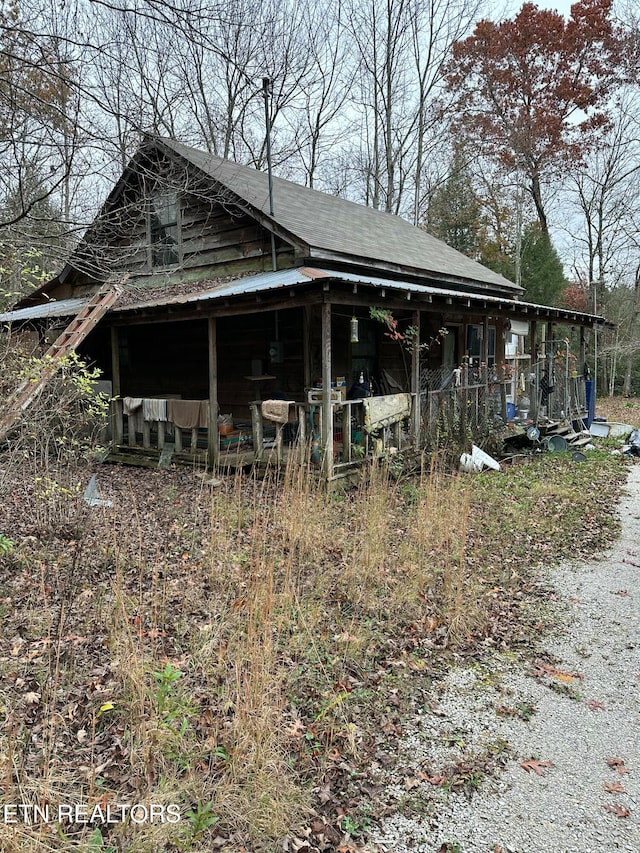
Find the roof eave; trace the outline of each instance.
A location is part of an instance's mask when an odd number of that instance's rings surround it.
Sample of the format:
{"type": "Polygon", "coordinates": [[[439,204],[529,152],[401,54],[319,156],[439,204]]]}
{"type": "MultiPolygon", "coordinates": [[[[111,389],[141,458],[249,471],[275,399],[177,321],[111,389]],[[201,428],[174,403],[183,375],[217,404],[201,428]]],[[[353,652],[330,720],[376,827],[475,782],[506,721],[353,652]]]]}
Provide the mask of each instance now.
{"type": "Polygon", "coordinates": [[[332,252],[317,246],[311,246],[307,257],[310,263],[322,261],[363,269],[370,271],[372,267],[377,270],[415,279],[418,284],[426,278],[435,282],[439,282],[462,288],[463,295],[480,290],[488,294],[492,291],[497,292],[506,297],[512,297],[515,301],[524,289],[506,280],[504,284],[480,281],[471,277],[468,278],[430,270],[396,264],[362,256],[351,255],[344,253],[332,252]]]}

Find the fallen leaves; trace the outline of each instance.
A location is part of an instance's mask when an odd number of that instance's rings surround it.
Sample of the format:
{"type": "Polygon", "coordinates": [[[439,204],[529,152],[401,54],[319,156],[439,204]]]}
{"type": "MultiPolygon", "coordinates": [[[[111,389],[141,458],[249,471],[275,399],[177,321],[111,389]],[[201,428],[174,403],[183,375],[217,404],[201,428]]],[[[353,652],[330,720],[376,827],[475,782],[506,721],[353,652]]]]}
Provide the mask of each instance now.
{"type": "Polygon", "coordinates": [[[630,817],[630,811],[629,809],[618,804],[604,806],[605,810],[614,814],[620,818],[630,817]]]}
{"type": "Polygon", "coordinates": [[[298,737],[304,735],[307,728],[298,717],[291,725],[287,730],[287,734],[293,737],[298,737]]]}
{"type": "Polygon", "coordinates": [[[621,775],[629,773],[629,770],[625,766],[624,762],[621,758],[617,757],[612,757],[604,759],[609,767],[617,772],[621,775]]]}
{"type": "Polygon", "coordinates": [[[532,771],[537,775],[541,776],[545,775],[547,769],[554,766],[552,762],[548,761],[541,761],[532,757],[520,763],[522,764],[519,765],[529,773],[532,771]]]}
{"type": "Polygon", "coordinates": [[[606,792],[611,793],[626,793],[621,782],[608,783],[603,783],[603,788],[606,792]]]}
{"type": "Polygon", "coordinates": [[[602,710],[606,710],[605,706],[601,702],[591,699],[593,700],[588,700],[585,704],[591,711],[602,710]]]}
{"type": "Polygon", "coordinates": [[[584,679],[584,675],[580,673],[561,670],[551,665],[541,662],[537,662],[534,672],[534,675],[539,678],[545,676],[551,677],[559,681],[567,683],[571,683],[575,681],[584,679]]]}

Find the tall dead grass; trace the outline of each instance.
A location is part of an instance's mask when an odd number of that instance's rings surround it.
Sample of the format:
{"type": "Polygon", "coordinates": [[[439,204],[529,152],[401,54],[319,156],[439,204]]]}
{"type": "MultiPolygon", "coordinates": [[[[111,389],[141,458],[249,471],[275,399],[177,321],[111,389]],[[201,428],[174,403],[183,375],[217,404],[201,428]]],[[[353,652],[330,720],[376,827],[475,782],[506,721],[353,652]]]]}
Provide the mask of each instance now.
{"type": "MultiPolygon", "coordinates": [[[[114,826],[108,840],[123,849],[154,850],[169,842],[187,850],[203,849],[217,827],[272,844],[305,817],[311,801],[310,783],[330,754],[356,755],[361,737],[349,685],[385,648],[401,641],[404,631],[424,636],[441,627],[451,644],[466,637],[480,620],[467,546],[468,500],[456,479],[428,470],[412,482],[396,482],[383,465],[372,467],[358,490],[330,494],[298,463],[291,461],[282,473],[261,478],[229,477],[221,488],[203,486],[195,507],[185,508],[184,528],[202,516],[206,504],[207,529],[194,530],[186,553],[172,552],[170,536],[151,559],[144,531],[144,513],[131,492],[126,506],[127,524],[114,506],[101,520],[114,531],[104,546],[105,577],[97,588],[74,606],[73,631],[91,633],[98,612],[105,620],[99,678],[85,671],[63,672],[60,658],[53,655],[46,710],[51,726],[38,779],[29,769],[20,777],[22,789],[35,799],[56,796],[72,802],[112,795],[154,802],[180,802],[185,810],[200,802],[218,819],[214,829],[194,836],[185,820],[178,826],[114,826]],[[78,735],[79,722],[60,722],[59,690],[94,677],[95,687],[82,724],[82,743],[92,745],[89,757],[83,754],[81,775],[59,757],[57,745],[78,735]],[[122,766],[122,788],[103,766],[106,743],[122,766]]],[[[29,750],[17,737],[2,740],[1,773],[10,776],[29,750]]],[[[20,841],[24,853],[65,848],[65,843],[34,832],[20,841]]],[[[63,636],[68,615],[53,609],[39,615],[53,634],[63,636]]],[[[83,597],[89,582],[76,572],[75,591],[83,597]]]]}

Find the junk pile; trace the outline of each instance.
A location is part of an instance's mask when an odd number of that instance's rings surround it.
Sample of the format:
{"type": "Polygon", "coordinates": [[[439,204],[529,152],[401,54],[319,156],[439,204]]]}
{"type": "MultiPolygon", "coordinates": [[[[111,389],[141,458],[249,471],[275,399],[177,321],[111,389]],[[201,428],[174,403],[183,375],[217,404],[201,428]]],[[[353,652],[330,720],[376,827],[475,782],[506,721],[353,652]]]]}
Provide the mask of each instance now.
{"type": "Polygon", "coordinates": [[[622,452],[635,456],[640,456],[640,429],[633,429],[629,436],[627,444],[623,446],[622,452]]]}

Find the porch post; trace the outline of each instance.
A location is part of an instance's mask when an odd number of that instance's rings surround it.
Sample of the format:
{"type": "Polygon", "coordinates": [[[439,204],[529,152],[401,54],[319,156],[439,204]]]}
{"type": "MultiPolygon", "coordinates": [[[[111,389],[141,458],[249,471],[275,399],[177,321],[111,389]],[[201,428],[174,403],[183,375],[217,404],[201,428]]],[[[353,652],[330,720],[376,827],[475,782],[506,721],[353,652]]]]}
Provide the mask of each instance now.
{"type": "Polygon", "coordinates": [[[323,468],[327,481],[331,478],[333,471],[333,408],[331,400],[331,306],[330,302],[323,302],[322,307],[322,385],[323,389],[322,400],[322,427],[321,442],[324,449],[323,468]]]}
{"type": "Polygon", "coordinates": [[[486,383],[488,380],[488,374],[489,334],[489,318],[486,314],[483,319],[483,337],[481,351],[481,361],[484,362],[487,373],[485,379],[486,383]]]}
{"type": "Polygon", "coordinates": [[[579,353],[580,363],[578,373],[583,375],[584,367],[586,360],[586,348],[585,333],[585,329],[582,325],[580,328],[580,344],[579,353]]]}
{"type": "MultiPolygon", "coordinates": [[[[483,337],[481,351],[482,354],[481,359],[485,364],[484,377],[481,373],[481,380],[484,384],[484,402],[482,414],[482,419],[484,423],[488,420],[489,404],[489,381],[490,377],[489,368],[489,318],[486,314],[483,319],[483,337]]],[[[480,418],[480,413],[478,410],[475,417],[480,418]]],[[[478,392],[476,392],[477,398],[478,400],[478,392]]]]}
{"type": "Polygon", "coordinates": [[[495,318],[496,325],[495,358],[494,371],[499,381],[501,414],[506,423],[507,418],[506,399],[507,392],[504,373],[502,366],[506,364],[506,331],[504,325],[504,320],[501,315],[500,317],[495,318]]]}
{"type": "Polygon", "coordinates": [[[207,465],[210,469],[214,469],[219,463],[220,449],[218,427],[218,376],[217,353],[217,326],[215,317],[208,317],[208,359],[209,381],[209,411],[207,465]]]}
{"type": "Polygon", "coordinates": [[[421,335],[420,322],[420,311],[416,309],[413,313],[412,324],[416,330],[414,342],[414,347],[411,354],[411,392],[414,396],[413,415],[411,427],[414,445],[417,449],[420,439],[421,410],[420,381],[420,339],[421,335]]]}
{"type": "Polygon", "coordinates": [[[537,359],[537,321],[533,320],[530,323],[530,344],[531,364],[532,368],[537,359]]]}
{"type": "Polygon", "coordinates": [[[311,387],[312,382],[311,347],[311,337],[310,333],[311,327],[311,306],[303,305],[303,378],[305,390],[311,387]]]}
{"type": "MultiPolygon", "coordinates": [[[[112,396],[115,398],[121,396],[121,389],[119,339],[118,329],[115,325],[110,328],[111,342],[112,389],[112,396]]],[[[123,418],[121,406],[118,404],[111,404],[112,420],[112,441],[115,449],[122,444],[123,436],[123,418]]]]}
{"type": "Polygon", "coordinates": [[[495,364],[496,368],[505,363],[506,355],[505,357],[506,345],[506,335],[507,333],[504,326],[504,320],[501,316],[496,319],[496,341],[495,364]]]}

